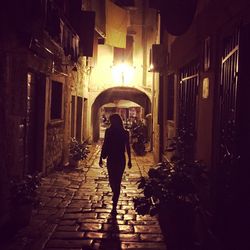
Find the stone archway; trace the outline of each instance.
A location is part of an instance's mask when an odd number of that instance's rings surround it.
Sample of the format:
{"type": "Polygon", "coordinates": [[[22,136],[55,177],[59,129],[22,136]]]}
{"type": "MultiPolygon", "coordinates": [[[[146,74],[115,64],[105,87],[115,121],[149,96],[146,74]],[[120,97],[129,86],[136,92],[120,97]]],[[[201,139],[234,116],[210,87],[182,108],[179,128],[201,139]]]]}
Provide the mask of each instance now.
{"type": "Polygon", "coordinates": [[[114,87],[103,91],[96,98],[92,106],[91,113],[91,117],[93,129],[92,128],[93,133],[93,137],[92,137],[94,142],[98,141],[99,137],[99,110],[101,106],[108,103],[113,102],[116,100],[126,100],[134,102],[143,107],[145,111],[145,115],[149,114],[151,111],[151,102],[147,94],[135,88],[129,87],[114,87]]]}

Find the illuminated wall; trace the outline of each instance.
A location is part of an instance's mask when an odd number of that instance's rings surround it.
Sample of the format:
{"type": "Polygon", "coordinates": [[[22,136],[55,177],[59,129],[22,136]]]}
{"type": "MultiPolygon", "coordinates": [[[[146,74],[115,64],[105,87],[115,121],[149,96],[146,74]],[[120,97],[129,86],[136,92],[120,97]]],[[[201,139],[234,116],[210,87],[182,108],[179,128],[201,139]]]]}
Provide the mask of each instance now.
{"type": "Polygon", "coordinates": [[[144,2],[138,1],[139,6],[134,10],[127,10],[130,16],[126,34],[133,37],[133,57],[132,64],[128,65],[124,64],[114,65],[114,47],[106,44],[98,44],[97,49],[97,55],[95,59],[95,64],[91,70],[91,74],[88,80],[88,106],[88,133],[91,139],[92,134],[91,113],[91,108],[97,96],[106,89],[114,87],[130,87],[135,88],[143,92],[152,100],[152,91],[153,81],[157,85],[154,74],[148,71],[149,67],[149,60],[150,50],[153,44],[158,42],[158,23],[156,10],[148,8],[144,2]]]}

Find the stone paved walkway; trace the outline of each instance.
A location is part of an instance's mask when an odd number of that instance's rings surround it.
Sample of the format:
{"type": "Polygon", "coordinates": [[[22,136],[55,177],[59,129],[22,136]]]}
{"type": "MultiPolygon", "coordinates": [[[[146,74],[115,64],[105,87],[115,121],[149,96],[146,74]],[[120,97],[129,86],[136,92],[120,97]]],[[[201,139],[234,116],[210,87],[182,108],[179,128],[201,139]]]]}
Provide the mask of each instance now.
{"type": "Polygon", "coordinates": [[[93,145],[91,151],[87,164],[83,164],[77,169],[56,171],[43,179],[42,185],[39,189],[42,203],[38,210],[33,211],[32,219],[30,225],[20,230],[6,250],[65,250],[63,249],[80,250],[100,249],[111,250],[130,249],[161,250],[166,249],[157,220],[153,217],[147,216],[140,216],[135,213],[132,200],[138,193],[136,182],[140,176],[145,176],[149,168],[153,163],[153,156],[149,153],[143,157],[137,157],[133,155],[132,160],[133,167],[130,169],[126,168],[122,182],[122,190],[117,208],[118,208],[116,217],[110,215],[112,205],[111,196],[111,191],[108,185],[107,172],[106,168],[101,169],[98,165],[100,150],[100,145],[93,145]]]}

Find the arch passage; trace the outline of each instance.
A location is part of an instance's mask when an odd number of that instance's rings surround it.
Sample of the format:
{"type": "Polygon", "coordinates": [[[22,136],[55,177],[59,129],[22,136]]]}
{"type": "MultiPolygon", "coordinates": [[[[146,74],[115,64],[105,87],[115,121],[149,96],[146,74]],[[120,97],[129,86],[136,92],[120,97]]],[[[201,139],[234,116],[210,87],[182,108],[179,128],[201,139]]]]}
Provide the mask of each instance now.
{"type": "Polygon", "coordinates": [[[92,118],[93,134],[93,141],[96,142],[99,138],[99,119],[98,112],[100,107],[107,103],[113,102],[116,100],[128,100],[136,103],[144,108],[145,112],[145,114],[147,114],[151,112],[151,102],[148,96],[143,92],[137,89],[129,87],[115,87],[106,90],[100,93],[95,100],[92,106],[91,114],[92,118]]]}

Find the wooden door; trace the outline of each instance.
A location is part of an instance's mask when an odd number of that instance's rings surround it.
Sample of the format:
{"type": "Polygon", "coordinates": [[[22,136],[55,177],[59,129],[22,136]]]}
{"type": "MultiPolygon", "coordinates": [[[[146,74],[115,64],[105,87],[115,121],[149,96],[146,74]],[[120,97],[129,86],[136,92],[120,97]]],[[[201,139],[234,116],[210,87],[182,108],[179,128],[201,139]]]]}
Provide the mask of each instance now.
{"type": "Polygon", "coordinates": [[[41,172],[43,168],[44,160],[44,145],[45,123],[45,95],[46,81],[45,77],[41,74],[37,74],[29,72],[27,75],[27,91],[26,102],[25,137],[25,172],[28,173],[41,172]]]}

